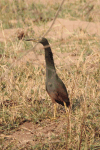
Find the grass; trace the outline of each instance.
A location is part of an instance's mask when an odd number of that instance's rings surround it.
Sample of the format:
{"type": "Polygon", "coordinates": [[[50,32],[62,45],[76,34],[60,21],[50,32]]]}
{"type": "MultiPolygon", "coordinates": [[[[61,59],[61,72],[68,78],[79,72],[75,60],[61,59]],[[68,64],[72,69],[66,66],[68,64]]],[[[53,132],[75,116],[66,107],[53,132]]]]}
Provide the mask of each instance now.
{"type": "MultiPolygon", "coordinates": [[[[63,107],[59,105],[57,109],[59,113],[57,114],[58,120],[53,121],[48,118],[52,118],[53,114],[53,106],[50,99],[45,90],[45,66],[39,62],[40,65],[35,65],[33,61],[28,61],[24,63],[19,65],[17,64],[13,67],[10,70],[1,81],[0,84],[1,89],[0,92],[0,131],[1,135],[0,140],[1,149],[37,149],[35,150],[44,149],[66,149],[66,143],[68,142],[69,149],[82,149],[95,150],[100,148],[100,124],[100,78],[100,56],[99,51],[100,47],[98,35],[89,35],[85,32],[86,38],[77,38],[78,32],[74,31],[73,37],[68,37],[65,41],[55,40],[55,43],[50,37],[50,42],[54,51],[54,56],[57,56],[59,59],[60,65],[56,64],[57,68],[57,72],[66,85],[71,100],[72,108],[70,115],[70,127],[66,142],[67,127],[66,115],[65,111],[63,107]],[[27,142],[22,145],[18,145],[18,140],[9,138],[12,134],[16,132],[24,122],[32,122],[37,131],[38,132],[33,136],[34,144],[27,142]],[[78,57],[77,63],[72,63],[68,66],[66,59],[62,59],[58,56],[65,54],[67,53],[71,56],[73,61],[74,57],[78,57]],[[42,131],[38,130],[40,126],[42,131]],[[50,131],[50,135],[48,134],[50,131]]],[[[3,0],[1,3],[0,15],[2,20],[1,25],[1,30],[21,27],[22,28],[29,26],[31,27],[28,30],[28,36],[32,37],[35,35],[33,23],[35,19],[35,25],[41,26],[44,25],[54,17],[54,15],[58,8],[58,3],[46,6],[45,4],[37,3],[38,4],[29,3],[25,3],[25,1],[15,1],[11,2],[3,0]],[[11,23],[11,20],[16,20],[16,23],[11,23]],[[41,16],[41,11],[42,13],[42,19],[41,16]]],[[[88,21],[99,21],[98,13],[95,18],[93,14],[99,10],[99,5],[96,3],[91,3],[89,4],[84,1],[77,1],[73,2],[66,2],[63,6],[62,10],[59,17],[74,20],[78,19],[88,21]],[[91,6],[95,6],[94,8],[90,10],[91,6]],[[86,6],[86,11],[83,11],[83,7],[85,9],[86,6]],[[90,14],[86,16],[86,12],[90,14]]],[[[0,43],[0,75],[7,71],[9,66],[22,55],[24,51],[26,51],[32,47],[31,43],[20,41],[16,37],[11,40],[0,43]],[[19,53],[21,49],[22,53],[19,53]]],[[[35,55],[45,55],[41,51],[39,52],[35,50],[35,55]]]]}
{"type": "MultiPolygon", "coordinates": [[[[11,28],[16,28],[20,27],[29,26],[29,27],[33,25],[33,22],[37,24],[35,25],[40,25],[46,23],[54,18],[54,16],[59,6],[59,3],[54,3],[49,5],[45,5],[41,3],[35,3],[31,1],[30,3],[23,1],[20,2],[15,0],[12,2],[3,0],[1,3],[0,10],[1,21],[3,21],[3,27],[4,29],[11,28]]],[[[62,10],[58,17],[62,18],[66,18],[72,20],[76,20],[78,19],[91,22],[100,21],[99,14],[100,16],[99,11],[100,7],[97,2],[98,1],[94,2],[90,1],[90,3],[85,1],[75,1],[73,2],[65,2],[65,3],[62,8],[62,10]],[[96,18],[95,16],[96,14],[96,18]]]]}

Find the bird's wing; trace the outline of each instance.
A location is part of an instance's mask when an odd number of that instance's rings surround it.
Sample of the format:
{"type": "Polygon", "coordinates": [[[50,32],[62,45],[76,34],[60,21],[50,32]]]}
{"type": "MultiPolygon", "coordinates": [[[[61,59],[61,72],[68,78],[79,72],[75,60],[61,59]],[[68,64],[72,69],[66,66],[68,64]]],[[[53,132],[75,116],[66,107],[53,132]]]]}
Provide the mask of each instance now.
{"type": "Polygon", "coordinates": [[[57,102],[63,105],[63,102],[67,102],[65,103],[69,102],[68,94],[66,88],[62,86],[64,85],[60,83],[58,83],[58,85],[55,89],[54,91],[54,89],[49,91],[47,91],[52,100],[57,102]]]}
{"type": "Polygon", "coordinates": [[[61,101],[62,101],[66,102],[69,101],[68,94],[66,88],[64,84],[58,83],[57,91],[58,95],[58,99],[61,101]]]}

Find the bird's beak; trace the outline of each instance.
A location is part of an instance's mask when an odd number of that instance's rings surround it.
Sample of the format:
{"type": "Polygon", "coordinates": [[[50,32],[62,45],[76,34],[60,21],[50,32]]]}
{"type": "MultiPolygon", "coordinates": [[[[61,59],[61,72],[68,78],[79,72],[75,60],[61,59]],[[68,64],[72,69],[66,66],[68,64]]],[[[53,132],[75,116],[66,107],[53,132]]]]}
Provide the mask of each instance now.
{"type": "Polygon", "coordinates": [[[36,39],[22,39],[26,41],[31,41],[39,43],[38,42],[40,41],[36,39]]]}

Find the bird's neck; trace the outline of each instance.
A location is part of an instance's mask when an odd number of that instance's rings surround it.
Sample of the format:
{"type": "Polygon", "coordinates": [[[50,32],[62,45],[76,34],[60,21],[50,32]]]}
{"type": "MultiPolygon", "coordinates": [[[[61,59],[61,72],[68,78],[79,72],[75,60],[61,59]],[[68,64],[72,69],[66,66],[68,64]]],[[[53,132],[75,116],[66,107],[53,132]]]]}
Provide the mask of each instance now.
{"type": "Polygon", "coordinates": [[[45,55],[46,69],[46,79],[47,81],[51,79],[52,77],[56,75],[56,71],[54,63],[53,56],[51,49],[49,46],[49,44],[45,46],[44,45],[45,51],[45,55]]]}
{"type": "Polygon", "coordinates": [[[49,44],[44,46],[45,50],[45,55],[46,67],[46,71],[50,70],[48,71],[52,72],[55,72],[56,71],[54,63],[53,56],[51,49],[49,46],[49,44]]]}

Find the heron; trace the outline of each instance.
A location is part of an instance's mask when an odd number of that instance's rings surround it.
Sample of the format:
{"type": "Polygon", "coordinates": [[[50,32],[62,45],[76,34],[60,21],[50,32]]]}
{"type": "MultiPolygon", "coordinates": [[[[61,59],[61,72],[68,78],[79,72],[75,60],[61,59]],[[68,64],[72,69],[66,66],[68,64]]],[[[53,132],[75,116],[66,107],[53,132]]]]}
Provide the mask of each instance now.
{"type": "Polygon", "coordinates": [[[46,70],[46,90],[52,101],[54,105],[54,120],[56,117],[56,103],[61,104],[63,106],[65,106],[65,110],[67,114],[70,106],[70,102],[67,90],[65,85],[62,80],[61,80],[56,72],[55,64],[54,63],[53,54],[51,48],[47,39],[43,37],[44,38],[39,39],[41,40],[33,39],[26,39],[26,41],[31,41],[40,43],[44,46],[45,54],[46,70]]]}

